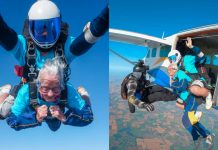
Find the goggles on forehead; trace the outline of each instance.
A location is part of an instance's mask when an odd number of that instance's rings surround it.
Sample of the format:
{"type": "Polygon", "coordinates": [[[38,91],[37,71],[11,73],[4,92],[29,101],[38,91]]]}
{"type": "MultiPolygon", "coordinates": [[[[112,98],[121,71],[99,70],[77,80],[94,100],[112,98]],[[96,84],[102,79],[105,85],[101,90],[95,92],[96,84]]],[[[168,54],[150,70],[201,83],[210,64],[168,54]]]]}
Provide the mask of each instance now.
{"type": "Polygon", "coordinates": [[[29,31],[31,36],[38,46],[42,47],[43,48],[47,48],[55,44],[59,37],[61,28],[61,21],[60,17],[55,18],[40,20],[29,20],[29,31]]]}

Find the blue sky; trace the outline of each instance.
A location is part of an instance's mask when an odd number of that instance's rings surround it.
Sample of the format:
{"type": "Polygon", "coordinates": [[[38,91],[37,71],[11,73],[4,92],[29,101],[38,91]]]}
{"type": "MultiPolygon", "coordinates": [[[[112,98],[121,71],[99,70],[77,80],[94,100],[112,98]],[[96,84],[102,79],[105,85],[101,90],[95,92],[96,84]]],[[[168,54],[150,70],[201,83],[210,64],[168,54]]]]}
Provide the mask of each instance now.
{"type": "MultiPolygon", "coordinates": [[[[155,0],[151,1],[139,0],[131,1],[133,0],[128,0],[124,1],[120,0],[110,0],[110,28],[126,30],[154,36],[161,38],[164,31],[166,37],[178,32],[184,30],[205,25],[218,23],[218,14],[217,12],[218,4],[216,0],[185,0],[181,1],[169,0],[155,0]]],[[[126,57],[134,61],[139,59],[143,57],[146,52],[146,48],[113,42],[110,41],[110,48],[115,50],[126,57]]],[[[118,69],[122,69],[128,72],[132,70],[132,66],[122,60],[110,52],[109,54],[110,58],[110,72],[118,69]]]]}
{"type": "MultiPolygon", "coordinates": [[[[88,91],[90,95],[95,119],[93,123],[86,127],[75,127],[62,125],[60,129],[56,132],[51,132],[45,123],[43,126],[30,129],[28,129],[17,132],[10,128],[4,121],[0,121],[1,141],[1,149],[8,150],[14,149],[21,150],[49,149],[56,150],[64,149],[62,150],[71,149],[84,150],[88,149],[93,150],[101,150],[108,149],[109,137],[109,133],[108,129],[109,119],[108,106],[109,102],[108,93],[108,32],[91,48],[89,52],[75,59],[71,64],[71,73],[70,82],[76,87],[83,85],[88,91]]],[[[81,0],[77,1],[65,0],[53,0],[61,10],[63,20],[69,23],[70,27],[70,34],[75,37],[81,33],[83,28],[86,23],[96,17],[107,4],[107,0],[81,0]]],[[[22,34],[23,21],[27,16],[29,8],[36,0],[30,0],[26,1],[20,0],[8,0],[6,1],[0,0],[0,12],[10,27],[12,27],[18,34],[22,34]]],[[[0,46],[0,56],[1,60],[0,67],[0,85],[8,83],[14,85],[20,82],[13,72],[13,66],[17,63],[14,57],[7,53],[0,46]]]]}

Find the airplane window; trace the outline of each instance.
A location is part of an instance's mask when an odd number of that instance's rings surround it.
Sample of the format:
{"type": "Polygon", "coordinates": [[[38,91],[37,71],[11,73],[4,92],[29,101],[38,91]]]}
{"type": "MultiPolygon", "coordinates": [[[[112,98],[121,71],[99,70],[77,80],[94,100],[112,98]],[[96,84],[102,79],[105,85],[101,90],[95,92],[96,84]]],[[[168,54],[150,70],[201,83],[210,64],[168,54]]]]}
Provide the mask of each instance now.
{"type": "Polygon", "coordinates": [[[205,64],[210,64],[211,62],[211,57],[209,55],[205,55],[207,59],[205,64]]]}
{"type": "Polygon", "coordinates": [[[162,48],[161,46],[160,53],[160,57],[168,57],[168,53],[170,52],[170,48],[172,47],[169,46],[163,46],[162,48]]]}
{"type": "Polygon", "coordinates": [[[148,49],[148,52],[146,58],[149,58],[150,56],[150,49],[148,49]]]}
{"type": "Polygon", "coordinates": [[[214,55],[213,58],[213,65],[214,65],[218,66],[218,55],[214,55]]]}
{"type": "Polygon", "coordinates": [[[152,51],[151,57],[156,57],[157,48],[153,48],[152,51]]]}

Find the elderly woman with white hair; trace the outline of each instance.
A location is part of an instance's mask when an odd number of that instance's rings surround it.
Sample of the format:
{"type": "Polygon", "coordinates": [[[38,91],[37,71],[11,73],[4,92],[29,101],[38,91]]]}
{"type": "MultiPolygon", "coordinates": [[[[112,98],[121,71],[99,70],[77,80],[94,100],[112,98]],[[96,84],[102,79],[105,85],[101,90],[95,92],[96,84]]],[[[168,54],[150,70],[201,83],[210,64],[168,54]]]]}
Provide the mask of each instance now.
{"type": "Polygon", "coordinates": [[[17,96],[11,109],[11,115],[7,118],[7,122],[13,129],[18,130],[38,126],[44,121],[48,124],[49,128],[53,131],[57,131],[62,123],[66,125],[79,126],[84,126],[90,124],[93,120],[93,115],[88,95],[86,91],[82,88],[79,89],[81,96],[68,82],[65,86],[64,77],[64,65],[60,59],[48,59],[45,63],[43,67],[40,71],[37,79],[34,90],[31,90],[34,86],[29,84],[23,85],[17,96]],[[66,93],[68,94],[65,97],[66,99],[63,98],[66,93]],[[65,108],[67,110],[65,113],[65,108]]]}
{"type": "Polygon", "coordinates": [[[201,92],[203,94],[208,92],[206,88],[202,87],[199,87],[199,84],[195,83],[197,81],[192,81],[192,79],[183,71],[178,69],[177,65],[175,64],[171,64],[168,68],[168,72],[170,77],[171,85],[172,90],[173,89],[174,93],[184,101],[185,105],[183,105],[184,113],[182,119],[182,121],[183,125],[186,129],[191,135],[195,145],[195,149],[198,149],[200,145],[202,139],[204,138],[206,143],[208,147],[208,149],[212,147],[213,147],[214,141],[214,137],[215,135],[208,130],[199,122],[203,112],[197,111],[199,105],[199,99],[194,92],[192,92],[191,88],[195,88],[197,87],[201,92]]]}

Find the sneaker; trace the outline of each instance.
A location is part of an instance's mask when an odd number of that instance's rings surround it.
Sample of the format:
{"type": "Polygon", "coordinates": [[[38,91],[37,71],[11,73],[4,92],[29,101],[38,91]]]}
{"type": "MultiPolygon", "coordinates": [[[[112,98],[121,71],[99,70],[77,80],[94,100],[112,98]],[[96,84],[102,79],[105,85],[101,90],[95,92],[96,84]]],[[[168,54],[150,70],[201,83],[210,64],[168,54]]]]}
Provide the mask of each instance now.
{"type": "Polygon", "coordinates": [[[203,138],[203,137],[200,136],[197,140],[194,141],[194,148],[195,146],[194,150],[199,150],[200,145],[203,138]]]}
{"type": "Polygon", "coordinates": [[[203,113],[200,111],[196,111],[195,114],[196,119],[197,117],[198,122],[199,122],[201,118],[203,113]]]}
{"type": "Polygon", "coordinates": [[[212,150],[214,145],[215,134],[211,134],[207,136],[205,142],[207,145],[207,150],[212,150]]]}
{"type": "Polygon", "coordinates": [[[81,86],[77,88],[77,92],[81,95],[82,98],[88,102],[88,104],[91,104],[89,99],[89,95],[85,88],[81,86]]]}
{"type": "Polygon", "coordinates": [[[208,99],[206,98],[205,108],[208,110],[211,109],[211,108],[213,104],[212,100],[210,99],[208,99]]]}
{"type": "Polygon", "coordinates": [[[81,86],[77,88],[78,93],[82,96],[88,96],[89,98],[89,95],[85,88],[81,86]]]}
{"type": "Polygon", "coordinates": [[[128,104],[130,113],[135,113],[135,105],[134,105],[128,101],[128,104]]]}
{"type": "Polygon", "coordinates": [[[211,109],[213,103],[212,102],[212,97],[210,92],[206,98],[205,108],[208,110],[211,109]]]}
{"type": "Polygon", "coordinates": [[[11,85],[7,84],[8,85],[5,85],[1,87],[0,88],[0,103],[3,103],[5,99],[9,96],[10,88],[11,90],[11,85]]]}

